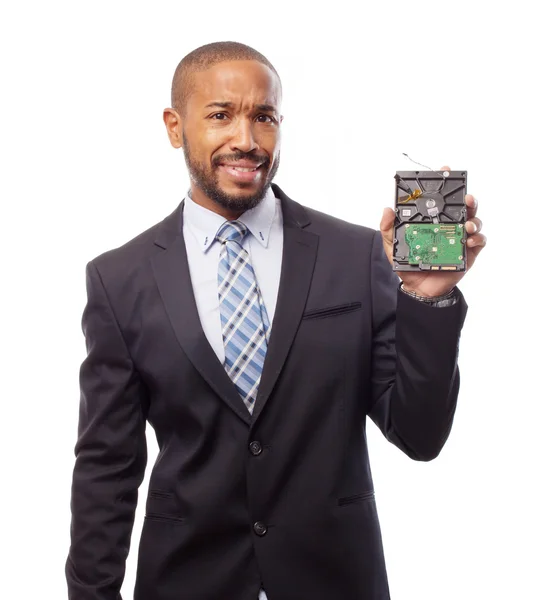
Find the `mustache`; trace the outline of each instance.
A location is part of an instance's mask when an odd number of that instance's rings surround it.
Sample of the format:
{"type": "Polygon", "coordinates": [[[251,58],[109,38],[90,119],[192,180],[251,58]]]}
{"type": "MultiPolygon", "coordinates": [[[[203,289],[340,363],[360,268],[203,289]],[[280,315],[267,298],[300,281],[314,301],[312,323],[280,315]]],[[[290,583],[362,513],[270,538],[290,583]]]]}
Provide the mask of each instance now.
{"type": "Polygon", "coordinates": [[[215,166],[219,166],[221,164],[225,162],[233,162],[241,160],[246,160],[258,163],[263,166],[270,161],[266,156],[262,156],[254,154],[242,153],[237,154],[220,155],[214,158],[213,162],[215,166]]]}

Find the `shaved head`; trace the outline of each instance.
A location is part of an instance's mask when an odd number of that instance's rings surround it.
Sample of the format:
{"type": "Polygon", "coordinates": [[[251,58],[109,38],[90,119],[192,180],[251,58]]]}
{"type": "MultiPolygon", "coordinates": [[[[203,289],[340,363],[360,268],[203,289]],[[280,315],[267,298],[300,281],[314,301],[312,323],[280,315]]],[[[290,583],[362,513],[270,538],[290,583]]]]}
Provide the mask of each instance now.
{"type": "Polygon", "coordinates": [[[265,65],[273,71],[281,85],[280,78],[276,70],[267,58],[256,50],[242,43],[227,41],[210,43],[195,49],[183,58],[178,65],[173,76],[171,91],[171,105],[180,115],[184,116],[186,104],[194,89],[193,74],[208,69],[215,64],[226,61],[247,60],[255,60],[265,65]]]}

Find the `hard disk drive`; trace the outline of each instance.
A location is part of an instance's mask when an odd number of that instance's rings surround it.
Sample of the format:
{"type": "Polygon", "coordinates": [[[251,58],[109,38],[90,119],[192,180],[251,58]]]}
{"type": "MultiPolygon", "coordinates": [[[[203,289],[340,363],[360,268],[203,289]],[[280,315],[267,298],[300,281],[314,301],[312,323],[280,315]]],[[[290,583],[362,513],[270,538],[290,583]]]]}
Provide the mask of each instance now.
{"type": "Polygon", "coordinates": [[[393,247],[394,271],[422,271],[433,270],[466,271],[466,231],[465,226],[467,213],[465,201],[467,178],[467,171],[430,171],[397,171],[395,177],[395,207],[394,240],[393,247]]]}

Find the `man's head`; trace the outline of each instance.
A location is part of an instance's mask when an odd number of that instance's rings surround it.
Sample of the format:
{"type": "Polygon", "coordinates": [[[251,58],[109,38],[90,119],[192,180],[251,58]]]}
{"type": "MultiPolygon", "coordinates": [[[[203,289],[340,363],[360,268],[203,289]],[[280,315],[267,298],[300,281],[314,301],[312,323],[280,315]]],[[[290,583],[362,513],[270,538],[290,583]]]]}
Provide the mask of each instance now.
{"type": "Polygon", "coordinates": [[[197,48],[182,59],[174,74],[171,92],[172,108],[164,110],[164,119],[171,144],[176,148],[182,147],[189,172],[194,200],[230,218],[235,218],[261,201],[278,169],[280,149],[280,125],[282,121],[280,110],[282,94],[280,78],[271,63],[261,54],[248,46],[234,42],[217,42],[197,48]],[[247,167],[253,171],[241,171],[247,167]]]}

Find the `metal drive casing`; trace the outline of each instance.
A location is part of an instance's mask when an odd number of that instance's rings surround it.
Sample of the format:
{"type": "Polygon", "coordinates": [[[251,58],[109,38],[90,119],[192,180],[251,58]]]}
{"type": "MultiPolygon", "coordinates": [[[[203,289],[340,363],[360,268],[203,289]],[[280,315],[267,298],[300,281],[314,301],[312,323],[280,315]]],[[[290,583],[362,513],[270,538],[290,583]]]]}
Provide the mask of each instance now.
{"type": "Polygon", "coordinates": [[[467,212],[465,200],[467,181],[467,171],[397,171],[395,177],[395,213],[393,249],[394,271],[466,271],[466,242],[467,236],[465,227],[467,212]]]}

